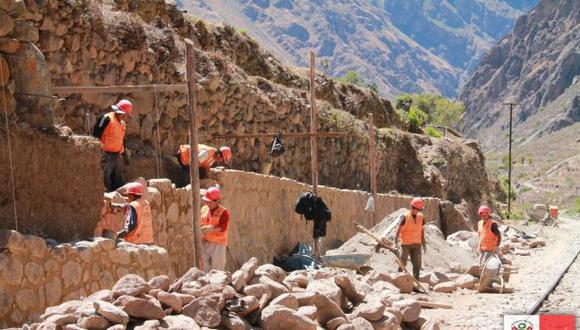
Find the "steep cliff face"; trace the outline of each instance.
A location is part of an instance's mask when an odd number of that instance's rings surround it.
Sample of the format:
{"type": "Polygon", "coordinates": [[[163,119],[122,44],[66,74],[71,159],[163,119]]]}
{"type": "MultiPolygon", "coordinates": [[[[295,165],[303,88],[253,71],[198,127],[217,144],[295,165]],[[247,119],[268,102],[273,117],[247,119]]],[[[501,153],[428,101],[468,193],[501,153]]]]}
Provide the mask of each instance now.
{"type": "Polygon", "coordinates": [[[507,161],[509,118],[509,111],[503,103],[509,101],[518,103],[514,111],[513,150],[513,180],[520,193],[521,201],[527,203],[546,202],[568,206],[572,205],[580,187],[580,180],[577,175],[577,162],[570,162],[580,151],[580,78],[580,2],[572,0],[544,0],[528,14],[518,19],[513,31],[489,52],[462,92],[461,98],[466,104],[465,133],[480,140],[485,150],[491,151],[488,156],[490,169],[497,168],[500,174],[507,175],[507,161]]]}
{"type": "MultiPolygon", "coordinates": [[[[505,108],[500,104],[507,101],[515,101],[519,103],[515,116],[516,126],[525,121],[563,93],[580,73],[580,2],[573,0],[556,1],[544,0],[527,15],[518,19],[513,31],[488,53],[468,83],[464,87],[461,97],[466,106],[465,124],[467,133],[474,134],[491,127],[503,129],[506,124],[505,108]]],[[[483,143],[487,145],[492,141],[488,140],[483,143]]]]}
{"type": "Polygon", "coordinates": [[[448,96],[456,96],[462,79],[466,72],[473,70],[483,54],[512,27],[515,19],[536,4],[538,0],[505,1],[499,0],[463,0],[459,1],[439,0],[430,1],[412,0],[334,1],[246,0],[178,0],[178,5],[211,21],[226,22],[243,30],[289,63],[306,67],[308,59],[306,55],[309,49],[316,49],[319,57],[328,60],[328,72],[334,76],[340,76],[349,71],[357,71],[367,82],[375,82],[384,95],[395,95],[405,92],[433,91],[448,96]]]}
{"type": "MultiPolygon", "coordinates": [[[[84,0],[73,3],[54,1],[39,4],[35,1],[28,1],[28,16],[23,18],[32,34],[38,34],[32,42],[40,50],[43,60],[33,64],[45,68],[48,94],[52,85],[110,85],[168,83],[182,83],[184,79],[184,37],[191,38],[195,42],[198,103],[201,114],[200,141],[210,144],[232,146],[235,152],[233,168],[249,171],[261,171],[264,165],[273,161],[267,156],[269,141],[258,139],[211,139],[210,134],[237,134],[259,132],[305,132],[310,128],[308,81],[303,72],[287,68],[250,38],[228,26],[214,26],[183,15],[175,6],[160,0],[143,2],[135,0],[99,1],[84,0]]],[[[344,188],[369,189],[369,163],[367,113],[375,114],[379,175],[379,190],[440,197],[457,201],[464,198],[473,204],[490,198],[482,155],[478,145],[408,133],[388,100],[379,97],[368,90],[335,82],[318,74],[319,130],[348,132],[344,139],[319,139],[320,184],[344,188]],[[462,174],[467,172],[474,176],[468,182],[462,174]],[[481,184],[474,189],[470,187],[474,180],[481,184]]],[[[185,94],[176,93],[124,93],[122,89],[116,93],[104,94],[65,95],[51,106],[57,119],[79,134],[86,134],[97,116],[105,112],[116,99],[126,96],[134,102],[134,116],[128,123],[126,149],[132,159],[126,174],[127,178],[138,176],[150,177],[170,175],[175,163],[172,157],[179,145],[188,141],[188,118],[185,94]],[[155,160],[162,157],[162,168],[155,160]]],[[[288,177],[305,182],[310,182],[310,142],[305,139],[284,141],[288,151],[273,162],[271,174],[288,177]]],[[[25,99],[19,99],[9,118],[22,127],[44,127],[43,116],[28,116],[35,113],[25,99]]],[[[21,77],[15,95],[26,86],[27,80],[21,77]]]]}

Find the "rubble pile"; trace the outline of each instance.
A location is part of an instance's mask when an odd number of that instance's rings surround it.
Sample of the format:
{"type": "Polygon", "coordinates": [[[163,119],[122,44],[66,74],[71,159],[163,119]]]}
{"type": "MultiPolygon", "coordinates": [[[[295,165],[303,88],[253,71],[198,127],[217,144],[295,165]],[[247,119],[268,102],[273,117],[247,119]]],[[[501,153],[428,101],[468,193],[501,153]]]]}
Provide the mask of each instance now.
{"type": "Polygon", "coordinates": [[[223,271],[213,270],[208,273],[192,268],[180,278],[172,282],[168,276],[157,276],[147,282],[137,275],[131,274],[124,276],[109,290],[102,290],[82,300],[72,300],[54,307],[49,307],[41,317],[42,322],[24,326],[24,329],[121,329],[130,328],[138,330],[159,329],[198,329],[202,328],[247,329],[258,327],[265,329],[316,329],[322,327],[326,329],[398,329],[402,327],[414,329],[439,329],[439,321],[421,319],[421,301],[428,298],[416,295],[413,299],[405,298],[401,294],[412,292],[413,280],[409,274],[372,271],[364,276],[347,270],[327,269],[308,271],[304,270],[287,273],[277,266],[266,264],[259,266],[256,258],[252,258],[233,274],[223,271]]]}

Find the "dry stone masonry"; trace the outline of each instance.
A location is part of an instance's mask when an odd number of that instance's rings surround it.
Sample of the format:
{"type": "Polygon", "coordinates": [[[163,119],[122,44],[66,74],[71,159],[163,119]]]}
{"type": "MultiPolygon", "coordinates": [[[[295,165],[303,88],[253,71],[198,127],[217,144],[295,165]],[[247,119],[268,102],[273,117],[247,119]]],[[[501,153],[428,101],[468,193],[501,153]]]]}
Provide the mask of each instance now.
{"type": "Polygon", "coordinates": [[[45,308],[69,301],[86,297],[102,289],[110,289],[118,279],[130,273],[149,279],[161,274],[174,276],[167,251],[161,247],[137,245],[125,243],[116,244],[112,239],[97,238],[91,241],[80,241],[60,244],[32,235],[23,235],[13,230],[0,230],[0,322],[0,327],[4,328],[38,320],[45,308]]]}

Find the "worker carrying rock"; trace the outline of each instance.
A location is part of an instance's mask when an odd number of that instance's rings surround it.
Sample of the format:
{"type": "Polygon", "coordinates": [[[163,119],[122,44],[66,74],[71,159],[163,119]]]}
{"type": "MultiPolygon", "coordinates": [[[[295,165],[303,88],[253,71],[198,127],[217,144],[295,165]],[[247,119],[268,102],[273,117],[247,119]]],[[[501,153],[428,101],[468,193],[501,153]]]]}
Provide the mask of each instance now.
{"type": "Polygon", "coordinates": [[[201,225],[203,252],[202,259],[204,271],[208,272],[212,269],[221,270],[225,270],[226,260],[226,252],[228,241],[228,230],[230,218],[230,214],[228,210],[221,205],[220,201],[222,197],[220,189],[216,187],[209,187],[202,198],[206,204],[201,209],[201,225]]]}
{"type": "MultiPolygon", "coordinates": [[[[200,179],[210,178],[210,168],[216,164],[229,164],[232,158],[232,150],[228,146],[223,146],[218,149],[202,144],[198,144],[199,171],[200,175],[200,179]]],[[[191,148],[189,144],[180,145],[178,152],[175,155],[181,167],[182,171],[181,182],[179,182],[179,187],[183,187],[190,183],[190,156],[191,148]]]]}
{"type": "Polygon", "coordinates": [[[136,244],[153,244],[154,240],[154,234],[153,229],[151,208],[149,203],[143,196],[145,192],[145,187],[136,181],[131,183],[127,184],[126,193],[130,202],[125,209],[125,220],[123,230],[117,233],[118,238],[123,238],[128,242],[136,244]]]}
{"type": "Polygon", "coordinates": [[[490,208],[484,205],[479,207],[478,214],[481,219],[478,223],[479,248],[480,258],[480,265],[483,265],[487,259],[496,253],[501,241],[501,234],[497,223],[490,217],[490,208]]]}
{"type": "Polygon", "coordinates": [[[424,238],[424,226],[425,222],[423,213],[421,212],[424,208],[425,204],[424,200],[420,198],[415,198],[410,202],[411,209],[404,213],[399,220],[399,224],[395,238],[395,244],[397,245],[399,240],[400,242],[402,251],[400,258],[405,267],[410,256],[413,269],[413,275],[418,281],[422,262],[422,249],[424,254],[426,251],[426,242],[424,238]]]}
{"type": "Polygon", "coordinates": [[[121,156],[123,156],[126,166],[129,161],[124,148],[124,140],[126,129],[125,117],[132,115],[132,103],[124,99],[111,106],[113,111],[107,113],[98,119],[93,130],[93,136],[101,140],[103,154],[101,164],[104,174],[104,181],[107,192],[111,192],[124,185],[122,170],[121,156]]]}

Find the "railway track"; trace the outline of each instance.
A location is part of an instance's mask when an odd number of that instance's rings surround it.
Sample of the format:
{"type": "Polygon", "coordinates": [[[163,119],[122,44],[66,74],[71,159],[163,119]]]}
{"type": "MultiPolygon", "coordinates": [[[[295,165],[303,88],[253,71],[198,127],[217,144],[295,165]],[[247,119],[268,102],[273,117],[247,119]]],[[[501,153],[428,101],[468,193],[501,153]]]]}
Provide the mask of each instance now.
{"type": "Polygon", "coordinates": [[[533,302],[528,309],[526,314],[531,315],[535,314],[539,311],[543,304],[554,290],[555,290],[560,282],[564,276],[568,271],[572,265],[576,262],[580,253],[580,248],[577,248],[577,250],[570,260],[563,269],[559,272],[554,280],[536,301],[533,302]]]}

